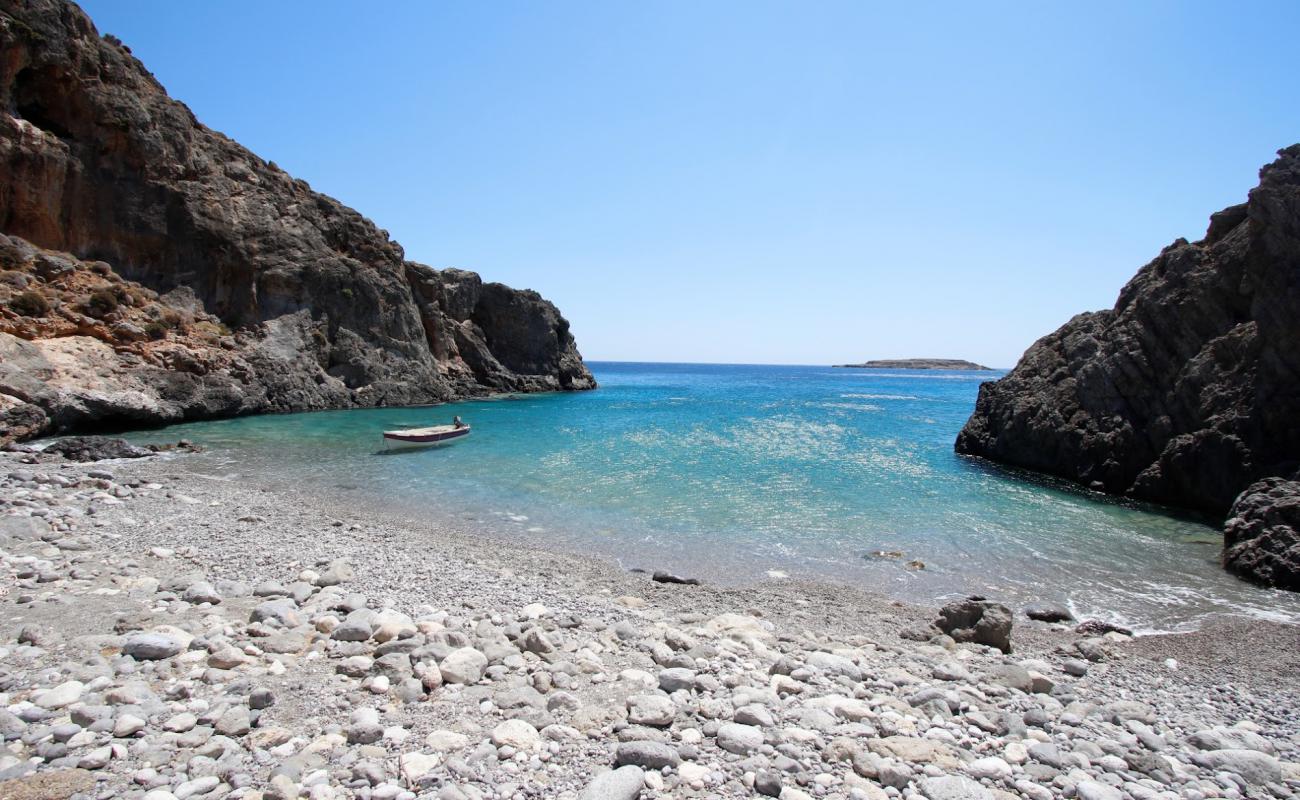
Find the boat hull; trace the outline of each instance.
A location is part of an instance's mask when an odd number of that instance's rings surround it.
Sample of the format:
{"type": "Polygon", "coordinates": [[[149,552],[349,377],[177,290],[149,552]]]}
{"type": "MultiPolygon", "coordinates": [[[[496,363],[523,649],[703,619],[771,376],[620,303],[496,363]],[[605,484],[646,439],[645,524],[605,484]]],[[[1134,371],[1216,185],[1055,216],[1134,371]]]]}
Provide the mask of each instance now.
{"type": "Polygon", "coordinates": [[[405,446],[423,446],[434,445],[451,442],[467,437],[470,433],[469,427],[459,429],[424,432],[408,432],[394,431],[384,432],[383,437],[386,444],[395,444],[405,446]]]}

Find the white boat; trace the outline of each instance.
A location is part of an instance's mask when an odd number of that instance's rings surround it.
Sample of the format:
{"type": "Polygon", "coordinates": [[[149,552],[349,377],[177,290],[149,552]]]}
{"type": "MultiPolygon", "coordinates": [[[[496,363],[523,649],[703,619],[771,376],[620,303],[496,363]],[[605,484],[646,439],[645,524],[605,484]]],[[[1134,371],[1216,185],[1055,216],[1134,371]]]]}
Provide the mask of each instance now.
{"type": "Polygon", "coordinates": [[[443,425],[420,428],[386,431],[382,432],[386,447],[391,442],[412,446],[423,446],[440,444],[457,440],[468,436],[471,431],[470,425],[443,425]]]}

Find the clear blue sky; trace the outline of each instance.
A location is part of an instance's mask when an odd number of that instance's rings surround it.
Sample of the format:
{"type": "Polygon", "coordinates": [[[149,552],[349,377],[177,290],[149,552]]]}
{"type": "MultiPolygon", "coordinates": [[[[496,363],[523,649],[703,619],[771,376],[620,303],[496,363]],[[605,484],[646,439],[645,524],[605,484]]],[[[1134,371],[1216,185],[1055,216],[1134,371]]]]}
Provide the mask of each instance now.
{"type": "Polygon", "coordinates": [[[537,289],[561,306],[588,359],[820,363],[875,357],[951,356],[1008,367],[1032,341],[1082,310],[1111,306],[1123,282],[1174,238],[1201,238],[1210,212],[1243,199],[1277,148],[1299,141],[1300,3],[1112,2],[1108,3],[624,2],[205,2],[95,0],[84,4],[101,31],[118,35],[198,118],[377,221],[419,262],[478,270],[485,278],[537,289]]]}

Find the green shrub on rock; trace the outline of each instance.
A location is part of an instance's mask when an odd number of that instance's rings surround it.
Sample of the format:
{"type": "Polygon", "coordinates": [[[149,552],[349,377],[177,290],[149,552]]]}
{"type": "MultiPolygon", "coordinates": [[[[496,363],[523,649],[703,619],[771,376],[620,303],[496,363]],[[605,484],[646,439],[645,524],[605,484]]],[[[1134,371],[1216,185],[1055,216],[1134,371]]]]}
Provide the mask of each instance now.
{"type": "Polygon", "coordinates": [[[8,304],[10,309],[20,315],[30,317],[44,317],[50,310],[50,305],[47,299],[40,293],[28,290],[11,298],[8,304]]]}
{"type": "Polygon", "coordinates": [[[116,293],[108,289],[100,289],[92,293],[84,305],[86,313],[93,317],[103,318],[118,308],[119,300],[116,293]]]}

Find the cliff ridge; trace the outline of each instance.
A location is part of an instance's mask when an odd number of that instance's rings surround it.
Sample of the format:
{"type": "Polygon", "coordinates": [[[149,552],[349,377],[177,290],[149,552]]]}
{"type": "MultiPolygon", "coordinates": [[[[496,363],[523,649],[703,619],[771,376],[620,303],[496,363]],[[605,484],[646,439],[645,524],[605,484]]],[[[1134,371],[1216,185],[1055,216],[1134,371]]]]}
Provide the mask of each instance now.
{"type": "MultiPolygon", "coordinates": [[[[1243,491],[1262,478],[1293,478],[1300,467],[1300,293],[1300,144],[1281,150],[1276,160],[1263,168],[1247,202],[1212,214],[1205,237],[1196,243],[1177,239],[1124,286],[1113,309],[1080,314],[1030,347],[1015,368],[1002,379],[981,385],[975,410],[956,441],[956,451],[1060,476],[1097,490],[1200,511],[1223,518],[1243,491]]],[[[1233,563],[1249,562],[1237,552],[1233,563]]]]}
{"type": "MultiPolygon", "coordinates": [[[[63,0],[0,0],[0,233],[4,233],[0,313],[0,346],[39,367],[61,390],[38,392],[9,363],[0,376],[0,440],[93,427],[127,420],[142,423],[259,412],[439,402],[494,391],[569,390],[595,387],[561,313],[535,292],[514,290],[460,270],[436,270],[406,260],[402,248],[371,221],[198,122],[188,108],[174,99],[115,37],[99,35],[84,11],[63,0]],[[133,352],[164,350],[164,345],[134,343],[115,353],[112,371],[127,382],[104,381],[94,398],[74,378],[108,368],[92,342],[57,342],[73,331],[150,323],[134,311],[148,307],[169,318],[178,314],[227,332],[200,342],[187,327],[167,327],[160,339],[196,352],[202,375],[133,352]],[[120,287],[124,302],[98,316],[86,313],[88,274],[120,287]],[[48,295],[52,307],[37,314],[12,301],[26,293],[48,295]],[[48,266],[59,260],[68,268],[65,276],[48,266]],[[159,402],[134,403],[135,391],[159,402]]],[[[88,339],[116,348],[97,331],[88,339]]]]}

